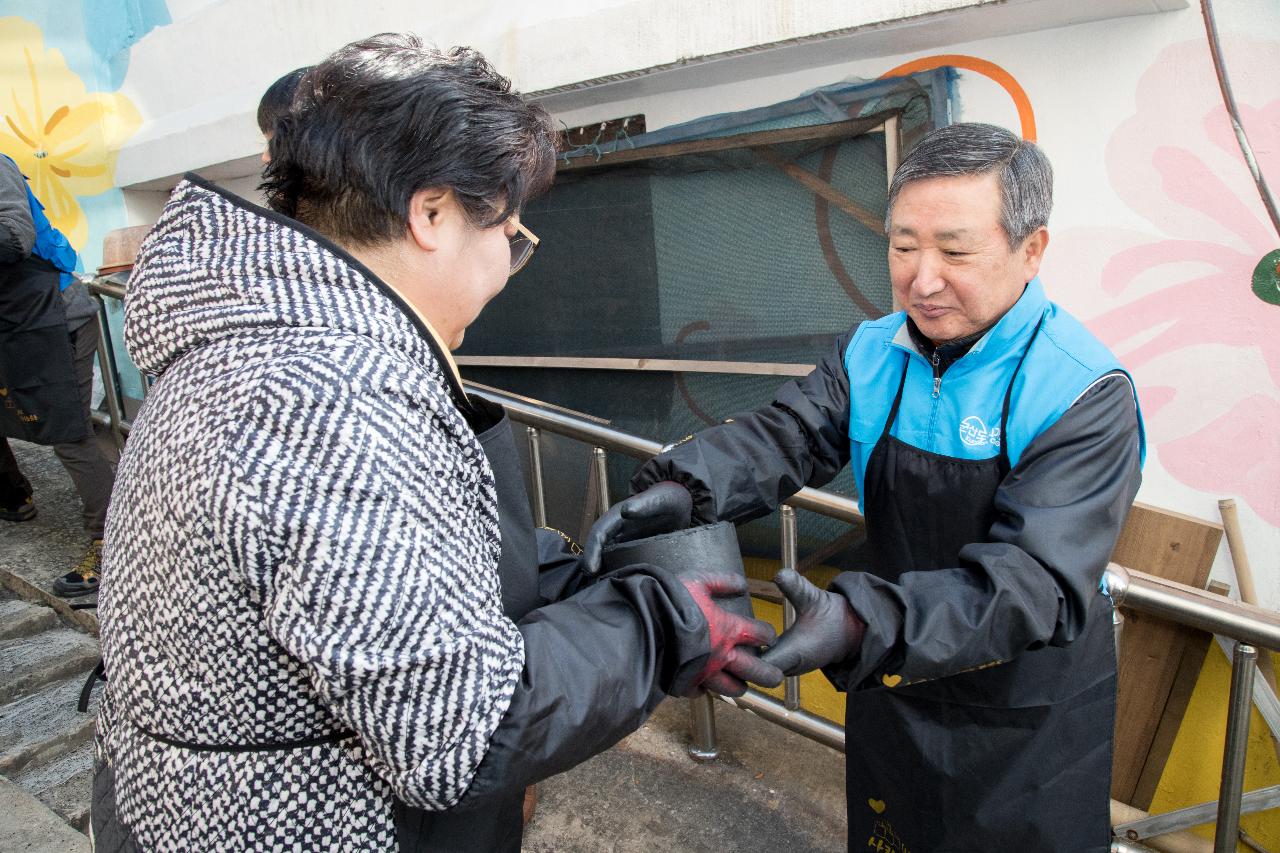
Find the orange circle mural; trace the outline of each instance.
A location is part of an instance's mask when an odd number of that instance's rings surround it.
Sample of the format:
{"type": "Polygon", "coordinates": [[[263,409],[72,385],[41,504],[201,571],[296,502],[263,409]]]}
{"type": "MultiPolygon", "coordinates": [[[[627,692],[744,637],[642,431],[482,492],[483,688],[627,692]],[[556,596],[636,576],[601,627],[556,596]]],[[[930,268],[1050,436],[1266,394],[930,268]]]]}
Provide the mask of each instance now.
{"type": "Polygon", "coordinates": [[[1036,142],[1036,126],[1033,108],[1024,89],[1010,73],[995,63],[973,56],[957,54],[944,54],[920,58],[900,65],[884,73],[880,78],[898,77],[948,66],[969,70],[987,77],[1005,89],[1015,104],[1021,124],[1021,135],[1026,141],[1036,142]]]}

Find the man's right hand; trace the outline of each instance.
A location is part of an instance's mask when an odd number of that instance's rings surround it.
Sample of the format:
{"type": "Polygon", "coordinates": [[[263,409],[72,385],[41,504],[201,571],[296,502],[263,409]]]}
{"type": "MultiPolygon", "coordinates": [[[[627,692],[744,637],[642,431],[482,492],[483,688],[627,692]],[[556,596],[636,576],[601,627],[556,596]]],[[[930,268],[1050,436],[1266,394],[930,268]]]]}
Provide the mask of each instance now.
{"type": "Polygon", "coordinates": [[[585,539],[580,567],[586,574],[594,576],[600,572],[603,550],[612,543],[637,540],[690,527],[692,514],[692,499],[687,489],[675,482],[663,481],[614,505],[594,523],[585,539]]]}
{"type": "Polygon", "coordinates": [[[757,656],[759,647],[771,645],[776,638],[776,632],[769,623],[756,619],[749,619],[729,612],[716,603],[715,598],[747,595],[747,579],[735,573],[715,570],[698,570],[682,573],[678,577],[702,611],[708,625],[711,651],[706,665],[694,680],[686,695],[694,696],[702,689],[712,690],[725,696],[742,696],[746,691],[748,681],[767,687],[777,687],[782,681],[783,675],[779,668],[757,656]]]}
{"type": "Polygon", "coordinates": [[[782,569],[774,578],[775,583],[796,611],[796,621],[762,657],[764,661],[778,668],[787,676],[800,675],[830,664],[845,660],[857,652],[861,645],[866,623],[856,615],[844,597],[818,588],[793,569],[782,569]]]}

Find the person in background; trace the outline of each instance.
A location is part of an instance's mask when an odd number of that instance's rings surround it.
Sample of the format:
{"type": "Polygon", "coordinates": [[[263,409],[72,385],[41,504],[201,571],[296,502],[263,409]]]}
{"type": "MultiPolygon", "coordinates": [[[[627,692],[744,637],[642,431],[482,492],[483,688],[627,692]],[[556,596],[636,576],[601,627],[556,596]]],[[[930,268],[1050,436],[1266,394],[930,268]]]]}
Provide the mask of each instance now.
{"type": "MultiPolygon", "coordinates": [[[[290,71],[273,82],[264,93],[258,105],[256,117],[258,126],[265,139],[269,142],[275,131],[277,121],[288,113],[301,80],[313,66],[305,66],[290,71]]],[[[269,148],[264,148],[262,159],[264,165],[270,161],[269,148]]]]}
{"type": "Polygon", "coordinates": [[[715,599],[746,592],[746,579],[713,565],[678,574],[653,565],[632,565],[598,578],[584,576],[571,543],[551,531],[534,529],[510,424],[502,409],[465,394],[450,354],[482,309],[528,261],[538,241],[519,214],[554,178],[555,133],[546,111],[525,101],[473,50],[435,51],[413,36],[385,34],[344,46],[303,78],[288,114],[276,122],[264,178],[271,209],[259,208],[192,175],[180,183],[139,254],[126,299],[126,344],[136,365],[157,377],[123,454],[108,531],[99,615],[107,678],[97,728],[92,830],[98,851],[212,849],[519,851],[525,787],[606,749],[641,725],[665,695],[689,695],[703,685],[741,694],[747,679],[776,686],[782,673],[753,654],[775,638],[768,624],[727,613],[715,599]]]}
{"type": "Polygon", "coordinates": [[[701,432],[641,466],[631,483],[636,496],[618,504],[587,540],[586,563],[594,568],[604,543],[648,523],[649,492],[678,483],[690,492],[696,521],[743,521],[769,513],[803,486],[822,486],[851,462],[868,534],[860,571],[842,572],[824,592],[790,569],[775,580],[797,611],[796,622],[763,657],[793,676],[821,668],[846,697],[848,847],[850,851],[1107,851],[1110,837],[1109,799],[1116,678],[1112,608],[1099,583],[1140,482],[1143,438],[1134,385],[1113,355],[1076,320],[1048,299],[1037,273],[1048,242],[1053,170],[1040,148],[990,124],[958,124],[934,131],[903,159],[893,176],[888,201],[889,275],[900,310],[845,333],[809,376],[783,385],[770,406],[701,432]]]}
{"type": "Polygon", "coordinates": [[[0,519],[12,522],[30,521],[38,515],[31,485],[20,469],[6,437],[50,445],[72,480],[83,505],[83,526],[90,540],[86,553],[72,570],[54,580],[53,591],[60,596],[75,596],[95,592],[99,585],[103,532],[115,473],[97,441],[90,418],[94,358],[99,340],[96,304],[74,273],[78,257],[62,233],[52,226],[15,161],[0,154],[0,395],[0,519]]]}

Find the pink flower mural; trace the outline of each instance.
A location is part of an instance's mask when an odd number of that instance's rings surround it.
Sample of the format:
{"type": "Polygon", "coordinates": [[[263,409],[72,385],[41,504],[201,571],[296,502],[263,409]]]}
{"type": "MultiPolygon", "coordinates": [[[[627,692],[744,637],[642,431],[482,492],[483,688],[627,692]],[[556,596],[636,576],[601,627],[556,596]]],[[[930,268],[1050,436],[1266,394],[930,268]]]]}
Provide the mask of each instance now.
{"type": "MultiPolygon", "coordinates": [[[[1279,245],[1247,170],[1221,100],[1204,41],[1192,41],[1167,47],[1138,82],[1135,113],[1115,130],[1106,148],[1107,175],[1118,198],[1152,227],[1148,233],[1078,227],[1059,234],[1046,262],[1046,279],[1059,283],[1054,293],[1088,323],[1134,373],[1147,420],[1149,441],[1165,471],[1181,483],[1209,494],[1239,496],[1266,522],[1280,528],[1280,307],[1263,302],[1250,290],[1253,272],[1260,259],[1279,245]],[[1069,293],[1071,280],[1081,283],[1074,297],[1069,293]],[[1098,281],[1102,298],[1089,288],[1098,281]]],[[[1263,170],[1272,182],[1280,180],[1280,98],[1254,74],[1280,66],[1280,43],[1227,39],[1225,48],[1230,69],[1239,69],[1236,92],[1242,119],[1263,170]]]]}

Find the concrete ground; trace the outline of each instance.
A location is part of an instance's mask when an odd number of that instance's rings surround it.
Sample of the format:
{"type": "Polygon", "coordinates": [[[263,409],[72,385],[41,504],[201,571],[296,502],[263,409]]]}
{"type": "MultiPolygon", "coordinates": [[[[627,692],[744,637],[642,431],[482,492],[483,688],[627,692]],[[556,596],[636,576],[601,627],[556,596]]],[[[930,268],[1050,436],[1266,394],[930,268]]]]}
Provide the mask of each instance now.
{"type": "MultiPolygon", "coordinates": [[[[72,569],[81,560],[90,542],[83,528],[81,503],[68,476],[50,448],[11,440],[10,444],[21,469],[32,484],[38,513],[36,519],[20,523],[0,521],[0,583],[9,586],[29,600],[35,600],[38,593],[43,602],[56,607],[62,615],[79,620],[87,630],[96,631],[96,621],[91,618],[92,611],[70,611],[65,602],[49,593],[54,579],[72,569]]],[[[114,462],[119,456],[109,437],[100,430],[99,441],[108,459],[114,462]]],[[[70,600],[76,602],[93,602],[93,595],[70,600]]]]}
{"type": "Polygon", "coordinates": [[[688,702],[667,700],[644,727],[610,751],[540,785],[540,805],[525,835],[524,850],[536,853],[625,853],[735,850],[739,853],[842,851],[846,850],[843,756],[830,749],[783,730],[727,703],[716,703],[720,758],[703,765],[688,758],[688,702]]]}
{"type": "MultiPolygon", "coordinates": [[[[688,758],[689,726],[688,702],[667,700],[643,728],[606,753],[539,785],[539,805],[525,836],[524,850],[536,853],[675,853],[679,851],[782,851],[798,853],[846,850],[843,792],[843,757],[834,751],[779,728],[725,703],[716,703],[721,757],[703,765],[688,758]]],[[[78,500],[64,471],[48,448],[13,442],[16,457],[34,486],[39,517],[24,524],[0,523],[0,582],[24,597],[60,605],[59,612],[92,627],[92,611],[71,611],[46,592],[52,580],[76,563],[86,545],[80,527],[78,500]]],[[[0,783],[0,850],[83,850],[83,835],[62,833],[56,814],[14,786],[0,783]]]]}

